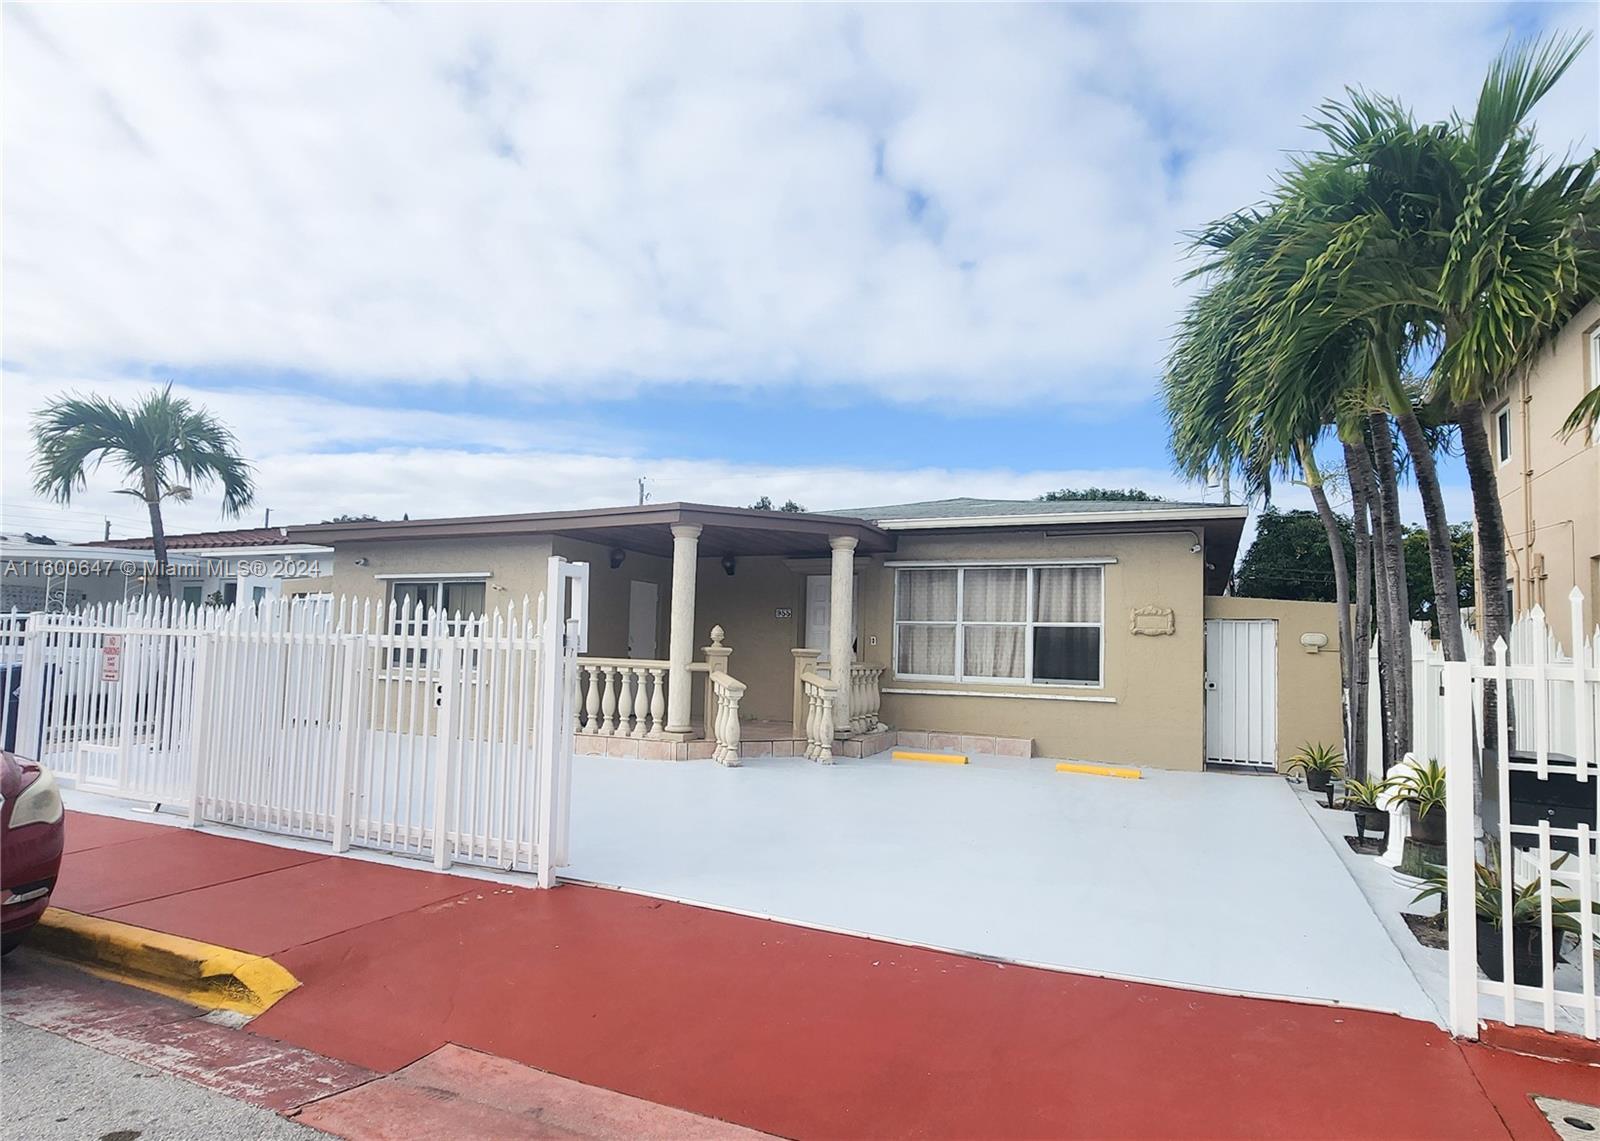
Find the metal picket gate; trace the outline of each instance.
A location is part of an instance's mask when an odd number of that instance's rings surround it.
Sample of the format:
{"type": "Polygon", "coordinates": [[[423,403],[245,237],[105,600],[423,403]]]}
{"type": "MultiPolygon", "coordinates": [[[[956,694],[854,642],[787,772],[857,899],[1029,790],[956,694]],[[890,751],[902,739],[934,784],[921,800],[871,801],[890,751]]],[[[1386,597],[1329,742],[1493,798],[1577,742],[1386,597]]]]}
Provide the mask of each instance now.
{"type": "Polygon", "coordinates": [[[428,860],[441,869],[458,862],[532,873],[544,887],[567,859],[576,656],[586,645],[588,565],[550,558],[544,595],[490,614],[472,616],[315,597],[218,610],[149,599],[61,613],[12,614],[0,621],[0,660],[22,668],[13,726],[10,701],[0,713],[0,727],[19,755],[38,759],[82,789],[131,799],[188,806],[192,824],[219,823],[328,842],[338,852],[355,845],[428,860]]]}
{"type": "Polygon", "coordinates": [[[1500,639],[1486,654],[1474,645],[1466,662],[1441,662],[1438,693],[1424,691],[1420,698],[1436,705],[1447,784],[1446,854],[1450,1029],[1457,1035],[1477,1038],[1480,1018],[1600,1038],[1600,835],[1580,811],[1570,824],[1513,819],[1512,777],[1532,788],[1563,780],[1600,814],[1600,632],[1583,629],[1581,592],[1570,595],[1571,657],[1562,655],[1538,607],[1518,621],[1510,644],[1500,639]],[[1495,773],[1499,825],[1480,839],[1474,836],[1473,773],[1475,750],[1487,746],[1500,760],[1495,773]],[[1487,686],[1500,695],[1492,724],[1484,727],[1482,697],[1487,686]]]}

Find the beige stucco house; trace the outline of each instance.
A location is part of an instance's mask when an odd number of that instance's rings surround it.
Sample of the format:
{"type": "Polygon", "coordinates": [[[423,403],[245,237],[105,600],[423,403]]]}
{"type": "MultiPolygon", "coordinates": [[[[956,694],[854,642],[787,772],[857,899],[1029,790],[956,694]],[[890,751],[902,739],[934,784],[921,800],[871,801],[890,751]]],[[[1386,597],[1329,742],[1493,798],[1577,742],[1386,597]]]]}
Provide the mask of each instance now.
{"type": "Polygon", "coordinates": [[[1563,424],[1581,398],[1600,383],[1600,301],[1582,309],[1510,388],[1504,399],[1486,406],[1485,424],[1496,461],[1498,489],[1506,527],[1509,593],[1513,615],[1540,605],[1550,616],[1552,627],[1566,640],[1569,594],[1575,585],[1585,594],[1584,629],[1592,629],[1600,615],[1595,607],[1600,595],[1600,443],[1593,432],[1562,433],[1563,424]]]}
{"type": "Polygon", "coordinates": [[[590,564],[589,635],[577,704],[580,747],[622,755],[690,759],[713,755],[715,721],[734,678],[741,756],[805,754],[816,697],[827,690],[834,756],[861,756],[893,745],[1198,770],[1210,763],[1275,768],[1305,739],[1339,740],[1339,668],[1332,606],[1222,598],[1246,516],[1242,506],[1133,501],[1060,503],[957,499],[815,514],[777,512],[685,503],[527,514],[293,527],[294,540],[334,547],[333,571],[315,589],[383,604],[442,606],[453,614],[492,611],[540,591],[550,554],[590,564]]]}

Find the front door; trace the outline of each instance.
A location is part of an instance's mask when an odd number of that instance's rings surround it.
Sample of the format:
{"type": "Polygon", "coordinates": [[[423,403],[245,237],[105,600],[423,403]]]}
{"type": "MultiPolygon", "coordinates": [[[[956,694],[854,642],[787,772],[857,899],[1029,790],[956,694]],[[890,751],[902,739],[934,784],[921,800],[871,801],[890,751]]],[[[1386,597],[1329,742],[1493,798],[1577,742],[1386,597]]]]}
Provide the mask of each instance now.
{"type": "Polygon", "coordinates": [[[630,584],[628,638],[628,656],[637,659],[656,659],[657,645],[659,586],[653,582],[634,580],[630,584]]]}
{"type": "Polygon", "coordinates": [[[1270,768],[1276,766],[1277,706],[1277,623],[1272,620],[1206,620],[1205,629],[1206,760],[1210,763],[1234,764],[1270,768]]]}
{"type": "MultiPolygon", "coordinates": [[[[831,613],[831,575],[809,575],[806,579],[805,648],[821,650],[820,661],[827,662],[829,655],[831,613]]],[[[859,623],[860,619],[859,576],[855,576],[854,589],[855,596],[852,609],[852,638],[859,650],[859,623]]]]}

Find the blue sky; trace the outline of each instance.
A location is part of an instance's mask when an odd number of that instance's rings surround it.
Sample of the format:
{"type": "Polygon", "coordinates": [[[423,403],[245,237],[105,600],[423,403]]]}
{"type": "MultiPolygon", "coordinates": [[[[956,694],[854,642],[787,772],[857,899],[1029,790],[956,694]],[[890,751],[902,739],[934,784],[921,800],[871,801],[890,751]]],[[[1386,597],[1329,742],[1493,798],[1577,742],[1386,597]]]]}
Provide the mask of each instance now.
{"type": "MultiPolygon", "coordinates": [[[[1184,302],[1182,232],[1261,198],[1317,103],[1353,83],[1398,95],[1432,118],[1470,100],[1484,68],[1509,35],[1595,25],[1594,5],[1137,5],[1005,7],[26,7],[5,9],[4,525],[73,539],[138,530],[138,509],[102,475],[68,511],[38,501],[28,488],[27,413],[63,387],[127,395],[167,378],[232,422],[258,471],[259,505],[283,523],[353,512],[419,516],[631,502],[642,475],[653,498],[746,503],[765,493],[820,508],[953,495],[1029,496],[1065,484],[1135,485],[1190,499],[1208,495],[1171,477],[1156,390],[1166,340],[1184,302]]],[[[1542,137],[1559,148],[1599,139],[1600,70],[1593,47],[1539,114],[1542,137]]],[[[200,530],[221,522],[215,496],[172,508],[169,527],[200,530]]],[[[1446,465],[1451,509],[1464,519],[1468,504],[1458,466],[1446,465]]]]}

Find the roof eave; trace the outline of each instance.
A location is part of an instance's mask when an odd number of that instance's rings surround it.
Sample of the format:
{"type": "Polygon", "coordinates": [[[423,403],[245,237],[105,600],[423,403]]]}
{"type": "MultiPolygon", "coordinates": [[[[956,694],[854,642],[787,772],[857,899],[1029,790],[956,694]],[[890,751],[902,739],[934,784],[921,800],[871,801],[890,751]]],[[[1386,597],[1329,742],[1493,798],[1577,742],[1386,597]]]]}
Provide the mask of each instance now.
{"type": "Polygon", "coordinates": [[[1218,506],[1201,509],[1191,508],[1155,510],[1090,512],[906,519],[887,519],[878,521],[876,525],[886,531],[949,529],[1047,527],[1130,522],[1197,522],[1247,519],[1249,508],[1244,506],[1218,506]]]}

